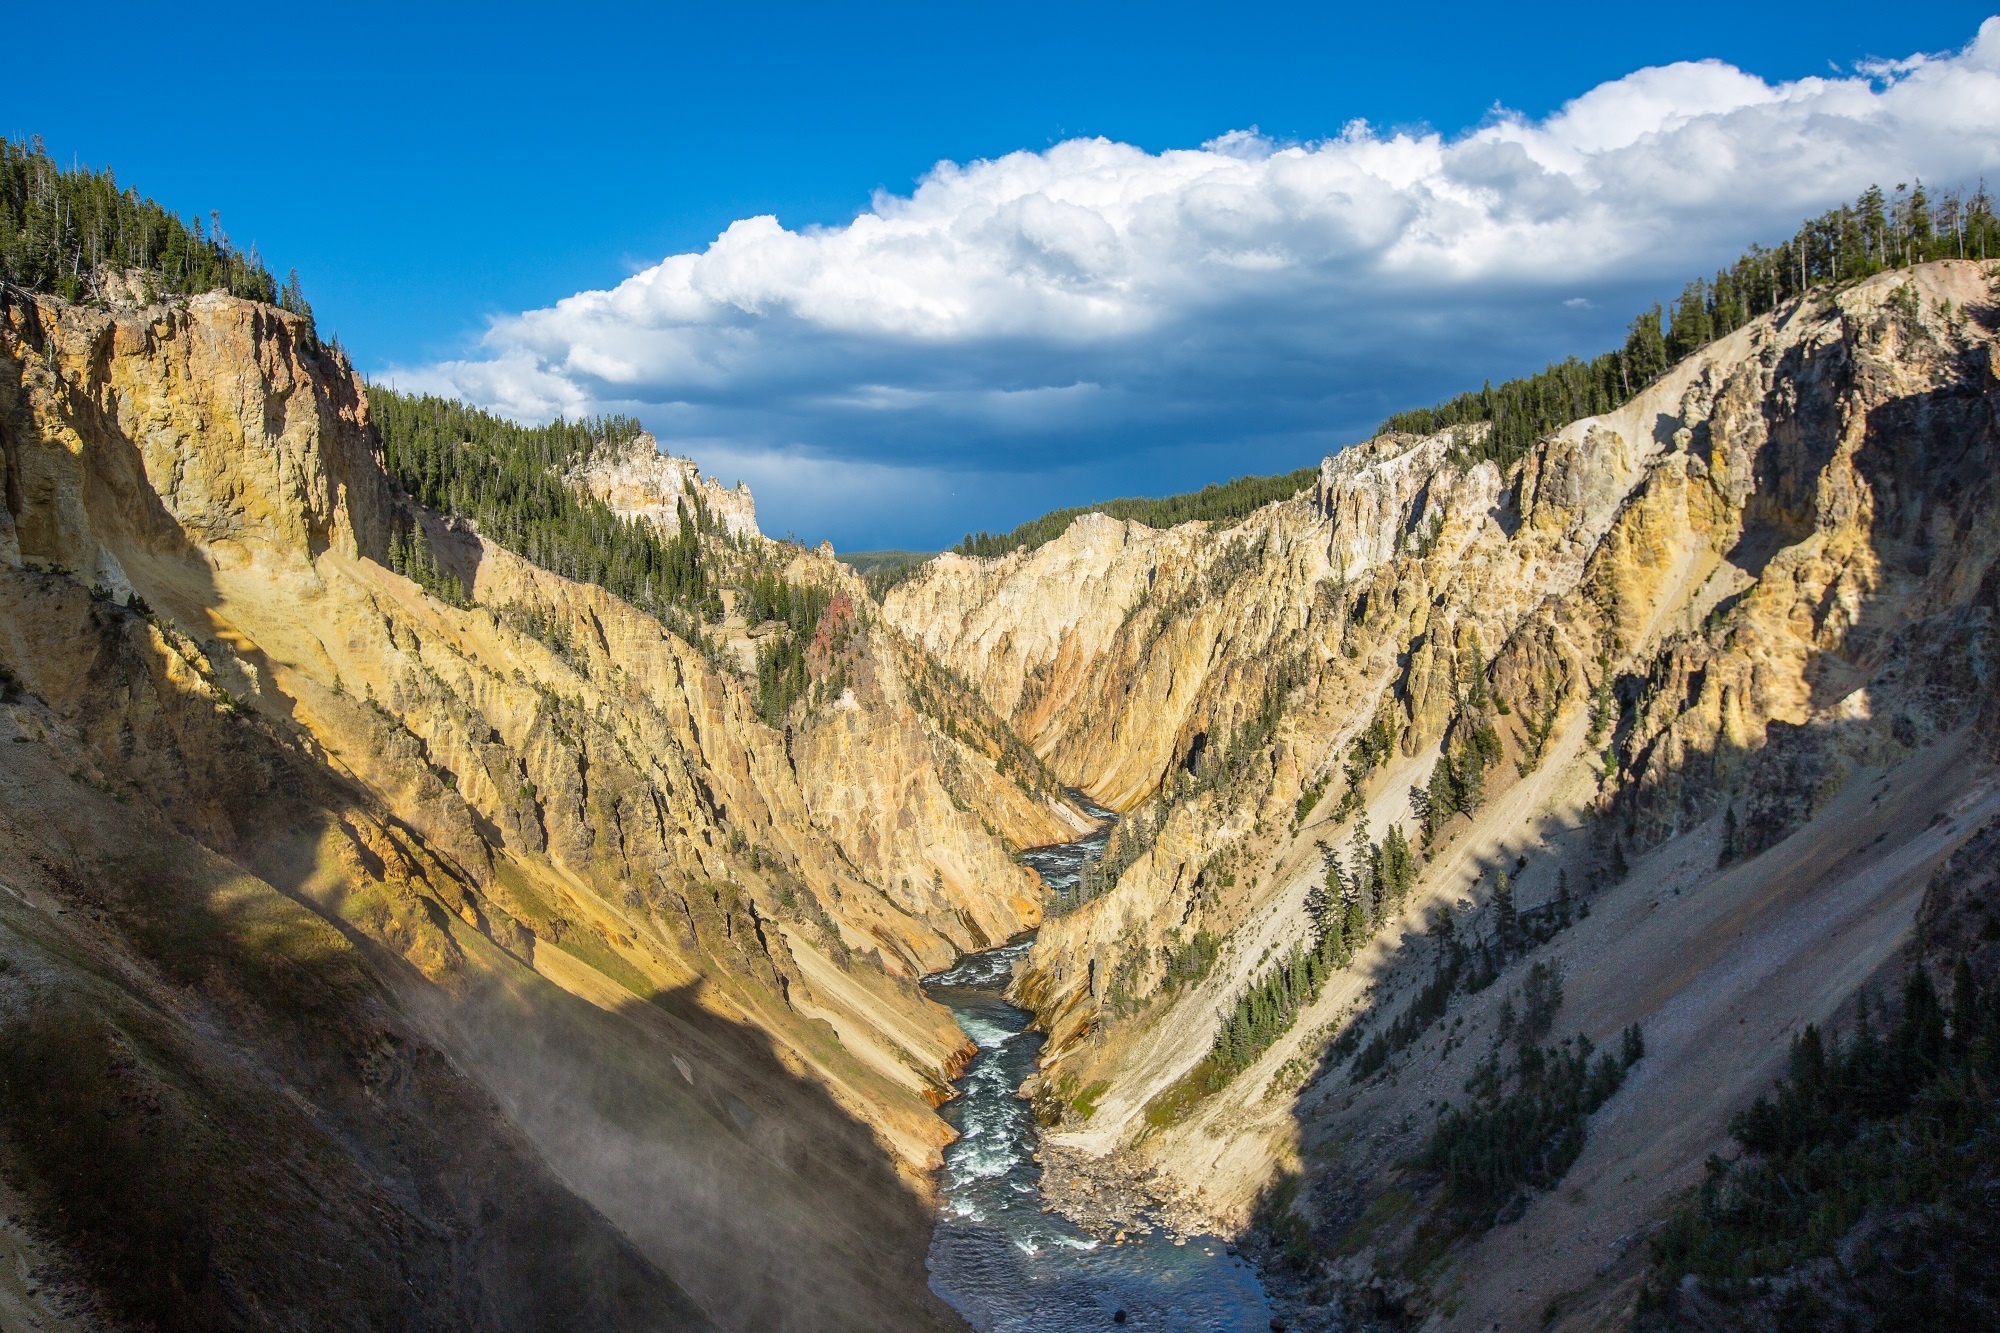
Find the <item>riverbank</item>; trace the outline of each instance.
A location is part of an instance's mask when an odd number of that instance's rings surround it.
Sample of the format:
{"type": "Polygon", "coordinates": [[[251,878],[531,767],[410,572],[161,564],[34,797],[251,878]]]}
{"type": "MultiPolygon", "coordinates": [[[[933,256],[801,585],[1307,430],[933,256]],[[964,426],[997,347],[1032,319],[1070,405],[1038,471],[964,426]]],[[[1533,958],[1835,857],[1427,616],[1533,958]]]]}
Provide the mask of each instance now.
{"type": "MultiPolygon", "coordinates": [[[[978,1333],[1066,1333],[1112,1327],[1178,1333],[1266,1333],[1272,1316],[1254,1267],[1220,1238],[1201,1235],[1197,1219],[1150,1196],[1142,1179],[1120,1177],[1125,1158],[1094,1163],[1072,1150],[1044,1143],[1023,1087],[1036,1077],[1044,1037],[1031,1029],[1032,1014],[1008,1001],[1008,990],[1033,941],[1026,939],[961,959],[951,970],[925,979],[925,992],[948,1009],[978,1048],[940,1113],[958,1132],[938,1175],[939,1213],[927,1261],[933,1291],[953,1306],[978,1333]]],[[[1083,865],[1102,852],[1109,823],[1077,842],[1034,850],[1029,856],[1053,893],[1075,891],[1083,865]]]]}
{"type": "Polygon", "coordinates": [[[1199,1209],[1163,1189],[1167,1182],[1137,1154],[1122,1150],[1096,1158],[1068,1146],[1042,1141],[1034,1156],[1042,1169],[1041,1192],[1044,1205],[1096,1237],[1109,1240],[1150,1230],[1162,1231],[1176,1244],[1212,1232],[1212,1221],[1199,1209]]]}

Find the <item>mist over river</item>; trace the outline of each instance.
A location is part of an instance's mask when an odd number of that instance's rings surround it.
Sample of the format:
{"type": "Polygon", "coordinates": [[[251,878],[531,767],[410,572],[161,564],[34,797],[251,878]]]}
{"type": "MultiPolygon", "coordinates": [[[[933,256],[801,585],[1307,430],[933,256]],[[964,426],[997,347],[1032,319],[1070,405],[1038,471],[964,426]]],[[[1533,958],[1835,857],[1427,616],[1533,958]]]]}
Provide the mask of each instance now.
{"type": "MultiPolygon", "coordinates": [[[[928,1257],[932,1288],[959,1311],[979,1333],[1044,1333],[1121,1328],[1196,1333],[1260,1333],[1270,1327],[1270,1310],[1253,1269],[1216,1237],[1194,1237],[1178,1247],[1164,1231],[1134,1230],[1123,1245],[1094,1238],[1055,1213],[1042,1211],[1041,1167],[1034,1160],[1038,1131],[1029,1104],[1016,1096],[1023,1081],[1034,1072],[1043,1037],[1027,1030],[1032,1015],[1006,1002],[1005,990],[1032,941],[1024,940],[966,958],[925,982],[926,993],[949,1009],[979,1048],[957,1085],[959,1096],[940,1111],[961,1135],[944,1153],[939,1216],[928,1257]]],[[[1056,897],[1073,892],[1082,866],[1104,850],[1103,830],[1086,839],[1026,853],[1056,897]]]]}

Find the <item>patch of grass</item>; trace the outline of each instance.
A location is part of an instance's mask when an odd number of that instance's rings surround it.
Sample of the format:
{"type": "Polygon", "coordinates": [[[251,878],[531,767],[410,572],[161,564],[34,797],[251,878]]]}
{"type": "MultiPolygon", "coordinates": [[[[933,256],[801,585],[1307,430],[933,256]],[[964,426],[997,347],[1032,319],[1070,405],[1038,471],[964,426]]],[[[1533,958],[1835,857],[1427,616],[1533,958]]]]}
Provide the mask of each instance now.
{"type": "Polygon", "coordinates": [[[1153,1128],[1165,1128],[1184,1120],[1204,1097],[1217,1090],[1227,1082],[1228,1073],[1216,1065],[1211,1056],[1201,1061],[1174,1083],[1149,1100],[1143,1112],[1144,1121],[1153,1128]]]}
{"type": "Polygon", "coordinates": [[[1071,1107],[1081,1119],[1088,1120],[1095,1114],[1099,1100],[1109,1089],[1110,1085],[1107,1080],[1098,1080],[1087,1086],[1071,1100],[1071,1107]]]}
{"type": "Polygon", "coordinates": [[[660,989],[635,966],[600,938],[594,930],[584,927],[567,931],[560,940],[555,941],[556,947],[585,963],[637,997],[650,1000],[660,989]]]}

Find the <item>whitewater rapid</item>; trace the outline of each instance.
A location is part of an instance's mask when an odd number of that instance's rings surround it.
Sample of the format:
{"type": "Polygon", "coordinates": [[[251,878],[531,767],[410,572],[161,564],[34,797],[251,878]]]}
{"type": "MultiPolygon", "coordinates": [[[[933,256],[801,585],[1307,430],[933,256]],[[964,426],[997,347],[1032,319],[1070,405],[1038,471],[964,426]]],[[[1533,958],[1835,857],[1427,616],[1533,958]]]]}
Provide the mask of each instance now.
{"type": "MultiPolygon", "coordinates": [[[[1163,1232],[1136,1231],[1123,1245],[1097,1240],[1042,1206],[1035,1119],[1017,1091],[1035,1068],[1043,1037],[1027,1029],[1032,1015],[1006,1002],[1005,991],[1031,940],[965,957],[950,970],[926,979],[925,991],[950,1009],[978,1050],[956,1085],[959,1096],[940,1111],[961,1135],[945,1152],[940,1177],[941,1206],[928,1259],[932,1288],[962,1314],[978,1333],[1065,1333],[1118,1327],[1179,1333],[1260,1333],[1269,1328],[1270,1310],[1254,1270],[1217,1237],[1195,1237],[1178,1246],[1163,1232]]],[[[1103,831],[1087,839],[1026,854],[1056,894],[1073,890],[1082,864],[1103,849],[1103,831]]]]}

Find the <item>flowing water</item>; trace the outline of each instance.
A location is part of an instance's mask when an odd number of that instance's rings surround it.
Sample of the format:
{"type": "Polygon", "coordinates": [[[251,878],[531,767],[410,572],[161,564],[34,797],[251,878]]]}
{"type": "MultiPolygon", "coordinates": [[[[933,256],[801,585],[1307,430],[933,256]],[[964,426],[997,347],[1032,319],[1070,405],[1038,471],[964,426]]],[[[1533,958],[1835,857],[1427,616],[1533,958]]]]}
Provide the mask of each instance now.
{"type": "MultiPolygon", "coordinates": [[[[1269,1327],[1270,1311],[1253,1269],[1217,1237],[1196,1237],[1177,1247],[1163,1231],[1134,1231],[1123,1245],[1098,1240],[1041,1206],[1040,1167],[1032,1160],[1038,1134],[1029,1105],[1015,1094],[1034,1068],[1043,1037],[1025,1030],[1032,1015],[1006,1002],[1004,991],[1030,942],[1019,942],[967,957],[950,970],[927,979],[926,991],[950,1010],[979,1049],[956,1086],[960,1095],[941,1112],[961,1135],[944,1153],[940,1214],[928,1257],[932,1288],[964,1315],[978,1333],[1063,1333],[1119,1327],[1185,1333],[1259,1333],[1269,1327]]],[[[1083,864],[1103,851],[1105,832],[1090,838],[1025,854],[1055,894],[1073,891],[1083,864]]]]}

